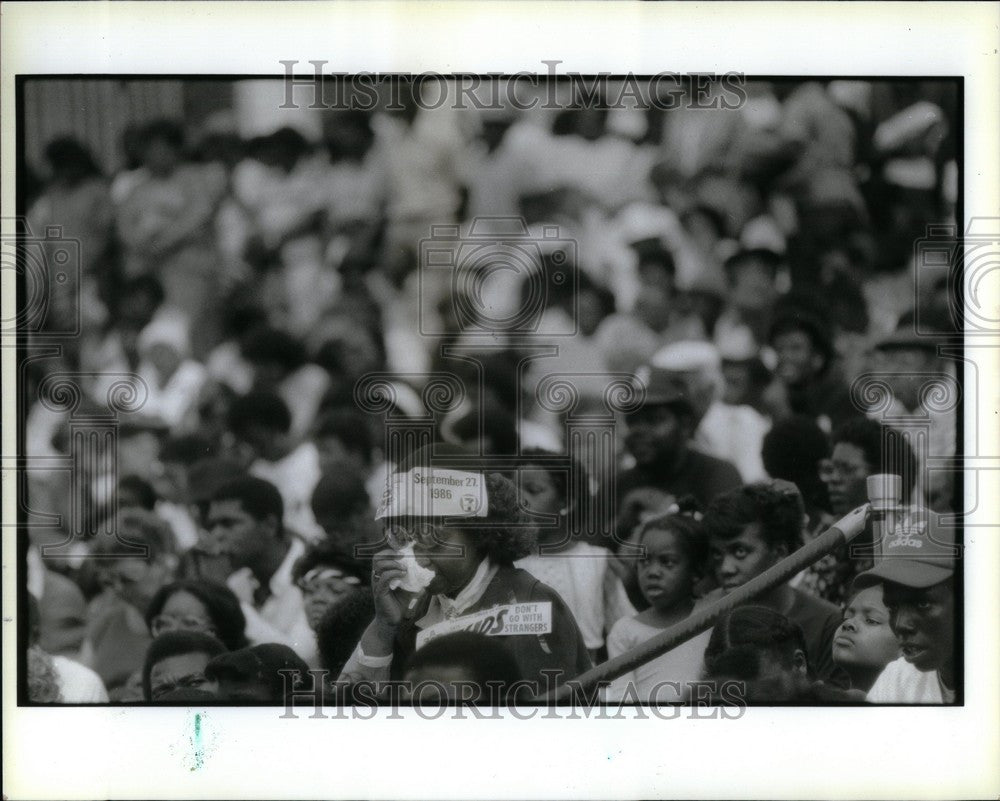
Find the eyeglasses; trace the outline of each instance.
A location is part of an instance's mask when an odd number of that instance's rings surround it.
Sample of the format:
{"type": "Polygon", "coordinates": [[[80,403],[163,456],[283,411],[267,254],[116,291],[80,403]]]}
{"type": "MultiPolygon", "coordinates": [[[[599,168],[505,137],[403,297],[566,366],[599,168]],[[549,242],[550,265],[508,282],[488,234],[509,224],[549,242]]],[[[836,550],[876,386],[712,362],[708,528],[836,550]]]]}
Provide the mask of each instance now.
{"type": "Polygon", "coordinates": [[[440,541],[435,527],[432,523],[414,521],[405,524],[395,523],[388,524],[385,528],[385,532],[391,547],[399,549],[411,544],[419,544],[425,547],[433,547],[440,541]]]}
{"type": "Polygon", "coordinates": [[[166,632],[179,630],[190,631],[200,631],[208,633],[215,633],[216,629],[212,622],[203,618],[189,615],[178,617],[163,615],[158,615],[150,622],[150,630],[154,637],[166,632]]]}

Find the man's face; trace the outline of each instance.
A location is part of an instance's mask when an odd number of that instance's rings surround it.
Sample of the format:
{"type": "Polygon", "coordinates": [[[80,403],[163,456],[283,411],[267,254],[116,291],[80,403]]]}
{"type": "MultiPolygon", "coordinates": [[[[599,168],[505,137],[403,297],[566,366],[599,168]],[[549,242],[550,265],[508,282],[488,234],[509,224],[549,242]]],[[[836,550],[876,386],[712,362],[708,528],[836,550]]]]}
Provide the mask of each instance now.
{"type": "Polygon", "coordinates": [[[869,465],[864,453],[858,446],[844,442],[835,444],[831,458],[820,463],[819,473],[827,488],[832,510],[836,515],[843,515],[867,501],[867,477],[874,472],[873,466],[869,465]]]}
{"type": "Polygon", "coordinates": [[[904,658],[920,671],[926,672],[942,668],[954,659],[954,595],[953,582],[949,580],[922,590],[888,582],[884,586],[884,601],[889,613],[890,625],[901,647],[904,658]]]}
{"type": "Polygon", "coordinates": [[[769,308],[773,303],[777,295],[774,280],[769,267],[761,262],[748,260],[740,266],[733,279],[731,295],[731,301],[737,308],[747,310],[755,310],[769,308]]]}
{"type": "Polygon", "coordinates": [[[276,522],[270,517],[262,521],[256,520],[244,510],[239,500],[212,501],[209,509],[206,527],[209,533],[209,550],[228,556],[233,568],[249,567],[266,548],[268,543],[276,536],[276,522]]]}
{"type": "Polygon", "coordinates": [[[760,524],[752,523],[745,527],[737,537],[726,540],[716,537],[710,538],[710,549],[717,582],[727,593],[751,580],[775,564],[788,553],[784,546],[772,547],[767,544],[760,535],[760,524]]]}
{"type": "Polygon", "coordinates": [[[150,673],[151,699],[155,701],[171,691],[180,688],[192,688],[214,693],[218,690],[218,684],[207,679],[203,673],[210,657],[202,653],[177,654],[163,659],[153,666],[150,673]]]}
{"type": "Polygon", "coordinates": [[[646,466],[662,461],[671,461],[686,444],[686,435],[680,419],[670,407],[653,405],[644,407],[626,417],[627,430],[626,447],[639,465],[646,466]]]}
{"type": "Polygon", "coordinates": [[[809,336],[804,331],[792,330],[776,336],[773,343],[777,358],[776,372],[781,381],[789,385],[799,385],[819,373],[823,365],[822,355],[815,349],[809,336]]]}

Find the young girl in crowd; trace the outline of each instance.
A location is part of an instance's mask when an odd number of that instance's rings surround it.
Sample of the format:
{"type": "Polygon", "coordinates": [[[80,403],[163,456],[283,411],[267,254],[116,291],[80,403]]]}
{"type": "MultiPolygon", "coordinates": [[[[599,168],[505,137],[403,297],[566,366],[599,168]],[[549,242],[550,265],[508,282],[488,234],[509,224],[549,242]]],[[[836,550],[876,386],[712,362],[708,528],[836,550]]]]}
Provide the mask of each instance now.
{"type": "Polygon", "coordinates": [[[883,601],[883,591],[882,584],[859,590],[848,603],[844,613],[844,618],[834,637],[832,648],[834,661],[850,675],[852,689],[868,692],[887,664],[899,658],[900,646],[889,624],[889,612],[883,601]]]}
{"type": "MultiPolygon", "coordinates": [[[[605,636],[615,622],[635,613],[621,581],[610,566],[612,555],[607,549],[580,540],[573,531],[574,517],[583,525],[588,498],[572,490],[576,487],[589,487],[589,479],[580,465],[575,466],[581,478],[573,482],[564,472],[522,465],[518,476],[520,501],[523,508],[537,515],[548,515],[555,523],[538,520],[538,548],[530,555],[517,561],[516,565],[557,591],[569,607],[583,635],[587,649],[596,661],[600,658],[605,636]]],[[[552,455],[540,450],[526,449],[525,454],[552,455]]]]}
{"type": "MultiPolygon", "coordinates": [[[[650,605],[648,609],[617,622],[612,628],[607,640],[609,658],[615,658],[686,618],[695,606],[694,586],[702,575],[707,558],[707,546],[701,531],[699,514],[675,506],[670,512],[650,519],[639,529],[637,544],[645,551],[636,568],[641,592],[650,605]]],[[[686,700],[690,692],[690,683],[699,681],[703,657],[710,633],[705,632],[617,679],[608,689],[608,700],[627,700],[644,703],[654,703],[686,700]]]]}

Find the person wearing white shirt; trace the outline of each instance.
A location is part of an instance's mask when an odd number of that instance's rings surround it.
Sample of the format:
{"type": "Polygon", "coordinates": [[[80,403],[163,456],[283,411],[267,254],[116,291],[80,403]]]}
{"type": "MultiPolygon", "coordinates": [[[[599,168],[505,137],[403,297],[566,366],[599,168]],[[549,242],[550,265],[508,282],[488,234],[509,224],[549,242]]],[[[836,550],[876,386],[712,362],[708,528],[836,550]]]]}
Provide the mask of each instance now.
{"type": "Polygon", "coordinates": [[[301,540],[287,536],[282,524],[283,506],[281,496],[273,484],[253,476],[235,479],[219,488],[213,496],[207,515],[207,548],[229,559],[232,571],[226,582],[240,600],[245,617],[247,638],[254,644],[277,643],[289,646],[308,662],[317,663],[314,637],[305,614],[301,592],[292,579],[292,566],[305,550],[301,540]]]}

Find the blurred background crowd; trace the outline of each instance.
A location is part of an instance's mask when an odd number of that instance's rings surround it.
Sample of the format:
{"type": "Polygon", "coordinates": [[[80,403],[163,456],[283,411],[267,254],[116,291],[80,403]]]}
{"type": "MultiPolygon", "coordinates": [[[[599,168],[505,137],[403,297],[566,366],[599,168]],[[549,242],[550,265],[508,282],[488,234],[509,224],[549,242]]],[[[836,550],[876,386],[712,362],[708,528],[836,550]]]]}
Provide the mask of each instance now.
{"type": "MultiPolygon", "coordinates": [[[[279,666],[343,667],[373,615],[369,565],[353,546],[379,541],[374,511],[398,454],[386,451],[386,423],[433,419],[435,439],[490,455],[525,455],[519,488],[523,509],[564,515],[574,491],[527,457],[567,454],[566,415],[539,401],[546,375],[637,375],[649,394],[643,411],[618,418],[613,474],[593,453],[579,454],[591,493],[613,491],[617,512],[563,549],[592,549],[594,568],[561,568],[534,554],[524,566],[570,603],[592,659],[607,658],[613,624],[654,605],[617,549],[653,516],[708,509],[720,496],[779,480],[794,484],[803,512],[794,547],[864,500],[864,478],[879,471],[902,474],[906,503],[943,511],[954,507],[952,478],[925,465],[955,454],[955,408],[924,388],[928,377],[956,374],[926,331],[952,332],[946,268],[922,265],[914,246],[932,224],[955,224],[960,145],[958,86],[946,81],[748,81],[740,108],[615,108],[579,102],[571,83],[561,83],[562,109],[422,108],[416,85],[403,84],[398,106],[369,111],[309,109],[310,86],[299,109],[280,109],[287,87],[278,80],[223,82],[36,81],[26,84],[24,157],[18,189],[30,234],[40,239],[54,226],[80,243],[79,282],[47,311],[52,332],[79,311],[81,333],[59,339],[60,354],[28,361],[21,392],[28,509],[60,515],[66,527],[30,525],[27,580],[36,616],[33,636],[38,700],[148,700],[205,687],[204,664],[225,697],[249,701],[272,698],[279,666]],[[72,421],[106,412],[110,390],[124,380],[139,388],[141,409],[117,415],[117,434],[69,471],[46,467],[73,455],[72,421]],[[463,389],[447,408],[429,406],[423,390],[434,372],[456,375],[463,389]],[[376,409],[358,401],[358,379],[383,373],[391,402],[376,409]],[[61,408],[49,376],[70,372],[83,392],[74,409],[61,408]],[[153,688],[154,668],[166,660],[183,680],[153,688]],[[876,395],[851,388],[867,372],[885,376],[876,395]],[[924,435],[907,444],[901,420],[924,420],[924,435]],[[432,244],[454,260],[429,266],[423,257],[432,244]],[[128,545],[145,546],[143,556],[111,559],[128,545]],[[94,521],[93,529],[71,537],[77,519],[94,521]],[[73,540],[43,559],[41,548],[73,540]]],[[[794,579],[796,590],[830,604],[836,630],[860,564],[839,553],[794,579]]],[[[814,671],[829,660],[832,629],[806,631],[814,671]]],[[[602,409],[603,384],[580,378],[578,411],[602,409]]],[[[691,585],[691,599],[726,587],[717,570],[705,569],[691,585]]]]}

